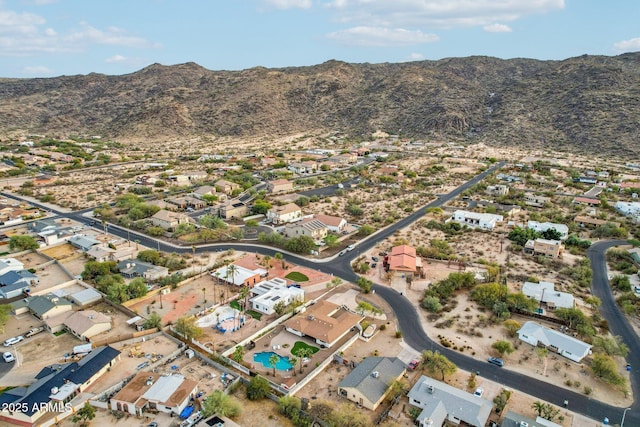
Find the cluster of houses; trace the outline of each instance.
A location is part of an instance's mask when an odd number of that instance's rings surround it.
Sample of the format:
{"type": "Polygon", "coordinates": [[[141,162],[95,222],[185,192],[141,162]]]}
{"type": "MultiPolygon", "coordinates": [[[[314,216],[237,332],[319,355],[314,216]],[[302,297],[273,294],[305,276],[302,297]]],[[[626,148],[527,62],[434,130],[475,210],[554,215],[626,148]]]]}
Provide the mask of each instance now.
{"type": "Polygon", "coordinates": [[[25,269],[23,263],[13,258],[4,258],[0,260],[0,300],[5,300],[14,298],[29,293],[31,288],[37,286],[39,280],[37,275],[25,269]]]}

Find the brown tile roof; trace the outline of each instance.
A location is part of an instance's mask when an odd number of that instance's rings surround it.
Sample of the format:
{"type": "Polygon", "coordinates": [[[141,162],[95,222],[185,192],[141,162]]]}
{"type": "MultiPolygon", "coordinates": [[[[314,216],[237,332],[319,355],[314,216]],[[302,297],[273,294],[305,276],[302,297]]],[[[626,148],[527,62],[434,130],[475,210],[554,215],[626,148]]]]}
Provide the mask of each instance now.
{"type": "Polygon", "coordinates": [[[328,215],[322,214],[317,214],[313,217],[328,226],[337,227],[338,227],[343,220],[343,218],[335,216],[328,215]]]}
{"type": "Polygon", "coordinates": [[[283,324],[287,327],[299,331],[308,336],[327,343],[332,343],[354,326],[362,320],[361,316],[349,312],[336,304],[322,300],[311,306],[305,311],[288,320],[283,324]]]}
{"type": "Polygon", "coordinates": [[[392,248],[391,254],[389,257],[389,269],[396,271],[402,271],[415,272],[417,263],[416,262],[416,251],[413,247],[406,245],[401,245],[392,248]]]}

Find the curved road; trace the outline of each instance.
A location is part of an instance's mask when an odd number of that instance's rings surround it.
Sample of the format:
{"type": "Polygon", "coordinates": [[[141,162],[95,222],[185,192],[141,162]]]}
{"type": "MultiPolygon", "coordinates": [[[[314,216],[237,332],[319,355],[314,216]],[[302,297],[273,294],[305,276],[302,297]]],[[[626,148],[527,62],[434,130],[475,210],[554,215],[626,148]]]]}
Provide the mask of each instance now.
{"type": "MultiPolygon", "coordinates": [[[[427,349],[438,350],[463,370],[480,372],[482,376],[516,390],[520,390],[561,407],[565,399],[569,401],[569,409],[597,420],[607,417],[614,423],[622,418],[623,409],[594,400],[582,394],[502,368],[495,366],[441,346],[430,338],[421,326],[420,319],[415,307],[406,297],[387,287],[375,284],[373,288],[389,305],[397,317],[405,341],[418,352],[427,349]]],[[[601,314],[608,321],[612,333],[621,336],[631,350],[627,360],[633,367],[631,386],[635,396],[639,396],[640,368],[640,341],[626,319],[617,308],[609,286],[606,270],[605,252],[608,248],[626,243],[626,241],[607,241],[594,244],[588,252],[593,272],[592,286],[593,294],[602,299],[601,314]]],[[[449,193],[439,198],[396,223],[370,236],[356,245],[362,252],[370,249],[378,242],[390,236],[396,231],[409,225],[424,216],[426,209],[441,206],[480,181],[503,164],[498,163],[449,193]]],[[[313,260],[285,253],[288,261],[328,273],[354,283],[358,277],[351,268],[351,262],[359,255],[353,251],[342,257],[323,260],[313,260]]],[[[191,246],[185,247],[176,246],[114,225],[109,225],[109,232],[120,237],[138,240],[142,245],[168,252],[191,252],[191,246]]],[[[227,248],[231,248],[273,256],[277,252],[284,252],[269,247],[251,244],[211,244],[196,246],[197,253],[227,248]]],[[[636,399],[626,415],[625,425],[640,426],[640,399],[636,399]]],[[[89,210],[69,213],[59,212],[46,206],[41,207],[62,216],[87,224],[89,220],[81,215],[89,210]]],[[[101,229],[101,225],[97,223],[96,228],[101,229]]]]}

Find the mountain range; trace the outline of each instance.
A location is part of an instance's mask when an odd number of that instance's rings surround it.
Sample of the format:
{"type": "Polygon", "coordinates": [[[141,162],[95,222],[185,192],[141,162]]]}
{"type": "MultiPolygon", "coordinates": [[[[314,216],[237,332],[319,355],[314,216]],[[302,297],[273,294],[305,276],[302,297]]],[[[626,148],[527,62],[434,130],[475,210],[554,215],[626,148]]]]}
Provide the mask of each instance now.
{"type": "Polygon", "coordinates": [[[367,138],[377,130],[425,141],[481,142],[495,146],[520,146],[543,148],[564,152],[586,152],[625,157],[639,155],[640,149],[640,52],[615,56],[584,56],[558,61],[472,57],[401,63],[359,64],[331,61],[309,67],[267,68],[260,67],[239,71],[212,71],[193,63],[168,66],[154,64],[134,73],[116,76],[96,74],[27,79],[0,79],[0,133],[19,130],[27,132],[68,135],[99,135],[136,141],[205,136],[282,136],[311,131],[340,131],[351,137],[367,138]]]}

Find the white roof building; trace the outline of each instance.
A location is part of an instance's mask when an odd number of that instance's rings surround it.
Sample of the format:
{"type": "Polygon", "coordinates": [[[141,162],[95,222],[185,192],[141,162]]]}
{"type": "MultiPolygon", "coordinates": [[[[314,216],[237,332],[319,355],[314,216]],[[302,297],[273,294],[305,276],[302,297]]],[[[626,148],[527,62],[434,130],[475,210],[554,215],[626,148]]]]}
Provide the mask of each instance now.
{"type": "Polygon", "coordinates": [[[569,230],[567,225],[563,224],[554,223],[548,222],[528,221],[527,227],[536,231],[542,233],[550,229],[554,229],[561,234],[560,240],[565,240],[568,236],[569,230]]]}
{"type": "Polygon", "coordinates": [[[542,345],[550,350],[576,362],[580,362],[585,357],[591,353],[591,345],[553,329],[550,329],[532,321],[527,321],[518,332],[519,339],[534,346],[542,345]]]}
{"type": "Polygon", "coordinates": [[[640,219],[640,202],[616,202],[615,209],[624,215],[629,216],[637,220],[640,219]]]}
{"type": "Polygon", "coordinates": [[[24,269],[24,264],[14,258],[5,258],[0,260],[0,276],[10,271],[19,271],[24,269]]]}
{"type": "Polygon", "coordinates": [[[573,308],[575,303],[573,295],[565,292],[556,291],[553,283],[542,281],[540,283],[526,282],[522,286],[521,290],[523,294],[535,300],[547,304],[548,309],[559,308],[573,308]]]}
{"type": "Polygon", "coordinates": [[[451,220],[455,221],[461,224],[476,228],[491,230],[495,227],[497,222],[503,222],[503,216],[494,214],[472,212],[461,210],[456,210],[453,214],[451,220]]]}
{"type": "Polygon", "coordinates": [[[213,277],[227,282],[236,286],[253,285],[257,283],[256,277],[261,277],[267,274],[267,270],[260,268],[253,270],[233,264],[229,264],[234,266],[234,271],[230,270],[229,265],[222,267],[211,273],[213,277]]]}
{"type": "Polygon", "coordinates": [[[250,301],[254,310],[270,315],[275,312],[275,306],[280,303],[287,305],[296,300],[300,301],[304,301],[305,291],[295,286],[287,287],[286,280],[278,278],[273,279],[261,281],[254,286],[251,290],[252,295],[256,295],[250,301]]]}

